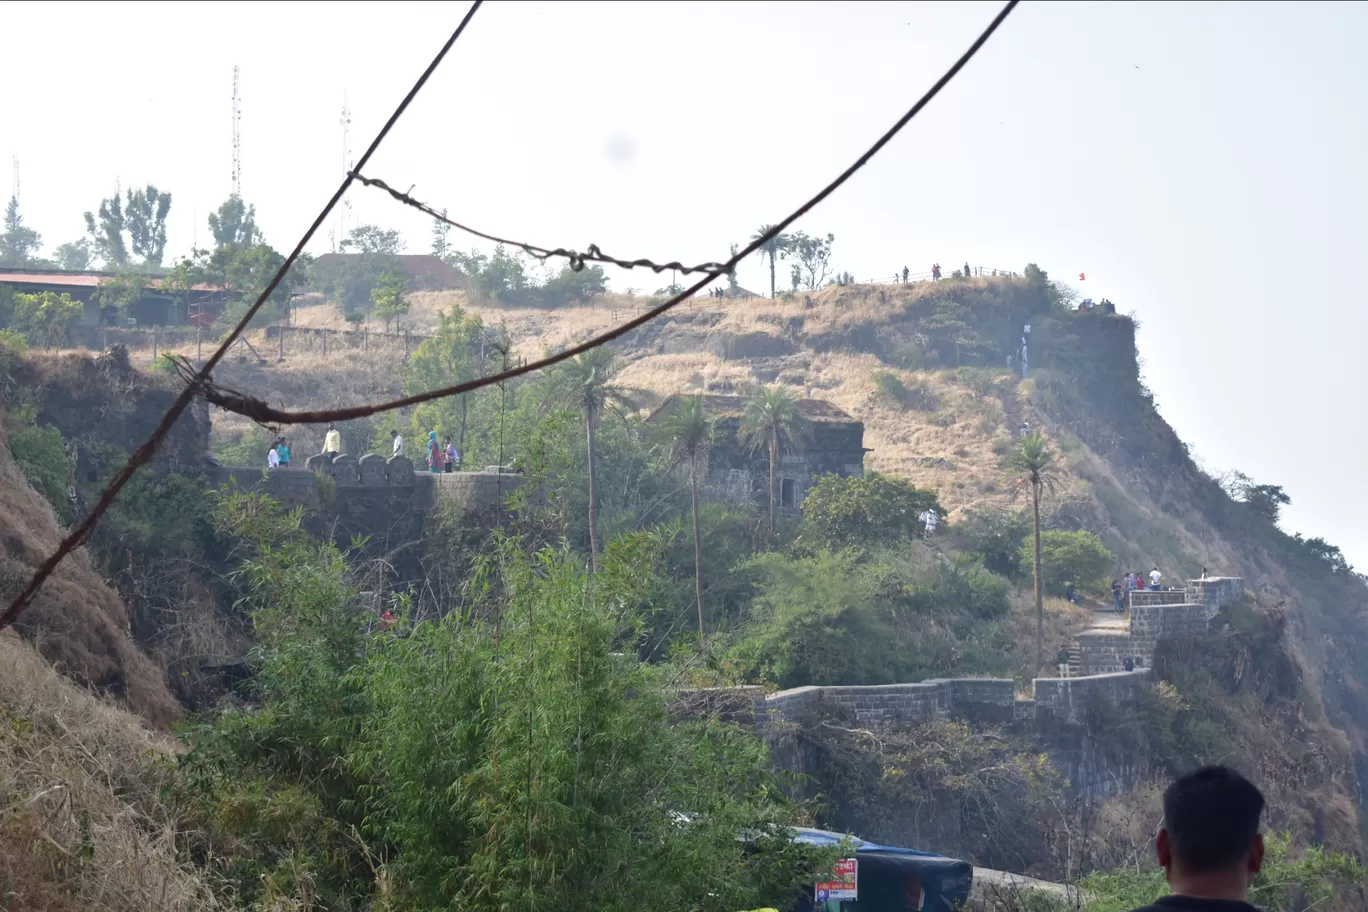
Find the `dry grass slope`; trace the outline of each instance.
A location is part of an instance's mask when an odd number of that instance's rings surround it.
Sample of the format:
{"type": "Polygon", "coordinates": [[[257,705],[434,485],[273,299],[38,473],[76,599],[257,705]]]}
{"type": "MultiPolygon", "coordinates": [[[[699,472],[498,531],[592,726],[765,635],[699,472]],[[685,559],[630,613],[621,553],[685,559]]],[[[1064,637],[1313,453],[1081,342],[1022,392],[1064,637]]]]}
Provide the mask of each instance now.
{"type": "Polygon", "coordinates": [[[157,799],[157,761],[174,751],[174,742],[145,728],[139,718],[66,681],[13,633],[0,634],[0,843],[0,908],[41,912],[124,912],[212,910],[219,906],[206,884],[176,860],[170,824],[157,799]]]}
{"type": "MultiPolygon", "coordinates": [[[[15,625],[58,670],[79,683],[111,695],[152,724],[166,729],[179,712],[158,668],[137,649],[130,636],[127,615],[121,600],[92,567],[84,548],[65,560],[15,625]]],[[[49,504],[30,487],[15,465],[0,429],[0,602],[9,603],[31,576],[33,569],[55,549],[62,535],[49,504]]]]}

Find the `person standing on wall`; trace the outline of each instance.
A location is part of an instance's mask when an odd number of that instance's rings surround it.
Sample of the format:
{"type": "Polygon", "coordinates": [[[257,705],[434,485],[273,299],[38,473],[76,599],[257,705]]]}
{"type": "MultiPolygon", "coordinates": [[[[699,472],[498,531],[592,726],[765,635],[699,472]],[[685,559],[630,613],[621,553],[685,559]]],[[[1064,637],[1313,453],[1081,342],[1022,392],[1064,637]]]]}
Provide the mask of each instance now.
{"type": "Polygon", "coordinates": [[[427,455],[428,469],[430,473],[440,473],[442,470],[442,451],[435,430],[429,432],[429,438],[427,448],[427,455]]]}
{"type": "Polygon", "coordinates": [[[281,436],[278,441],[276,449],[278,456],[280,468],[288,468],[290,464],[290,451],[287,440],[281,436]]]}
{"type": "Polygon", "coordinates": [[[274,443],[268,451],[267,458],[267,469],[272,470],[277,469],[279,465],[279,458],[277,446],[274,443]]]}
{"type": "Polygon", "coordinates": [[[446,437],[444,470],[449,473],[454,471],[460,460],[460,454],[450,437],[446,437]]]}
{"type": "Polygon", "coordinates": [[[341,452],[341,447],[340,434],[336,429],[334,424],[329,423],[325,437],[323,449],[322,453],[330,462],[338,456],[341,452]]]}
{"type": "Polygon", "coordinates": [[[404,444],[402,435],[396,430],[391,430],[392,444],[392,458],[404,455],[404,444]]]}
{"type": "Polygon", "coordinates": [[[1160,583],[1162,575],[1155,565],[1150,574],[1150,578],[1151,584],[1150,588],[1156,590],[1160,589],[1160,583]]]}
{"type": "Polygon", "coordinates": [[[1262,869],[1265,847],[1258,823],[1266,802],[1258,788],[1234,770],[1220,766],[1208,766],[1187,774],[1174,781],[1163,794],[1163,822],[1158,831],[1155,844],[1156,856],[1169,884],[1170,894],[1132,912],[1258,912],[1246,899],[1253,879],[1262,869]]]}

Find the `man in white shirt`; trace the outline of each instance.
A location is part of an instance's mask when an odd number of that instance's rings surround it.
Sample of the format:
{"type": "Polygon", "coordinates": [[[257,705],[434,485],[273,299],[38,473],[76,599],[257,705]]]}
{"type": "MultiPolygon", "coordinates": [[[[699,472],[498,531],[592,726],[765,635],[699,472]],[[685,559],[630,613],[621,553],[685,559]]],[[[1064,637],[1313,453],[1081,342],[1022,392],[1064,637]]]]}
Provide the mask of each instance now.
{"type": "Polygon", "coordinates": [[[403,438],[396,430],[392,430],[392,458],[404,455],[404,449],[403,438]]]}
{"type": "Polygon", "coordinates": [[[1155,566],[1150,573],[1151,587],[1153,589],[1160,589],[1161,572],[1155,566]]]}
{"type": "Polygon", "coordinates": [[[334,424],[329,423],[324,442],[323,454],[328,457],[329,462],[341,453],[340,434],[336,429],[334,424]]]}
{"type": "Polygon", "coordinates": [[[269,471],[278,468],[279,464],[279,456],[276,447],[272,446],[268,451],[267,462],[269,471]]]}

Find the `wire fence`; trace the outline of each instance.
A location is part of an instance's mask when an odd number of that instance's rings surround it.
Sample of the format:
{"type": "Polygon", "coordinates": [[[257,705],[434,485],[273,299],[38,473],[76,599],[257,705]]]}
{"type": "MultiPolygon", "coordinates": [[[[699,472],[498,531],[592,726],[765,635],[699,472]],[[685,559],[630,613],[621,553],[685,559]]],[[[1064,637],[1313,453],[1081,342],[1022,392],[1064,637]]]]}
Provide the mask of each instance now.
{"type": "MultiPolygon", "coordinates": [[[[406,359],[429,334],[409,331],[379,332],[366,329],[348,330],[273,325],[266,328],[264,344],[254,344],[242,337],[235,341],[233,349],[236,355],[264,362],[271,360],[282,361],[293,355],[327,355],[345,352],[385,352],[406,359]]],[[[182,355],[193,349],[192,359],[197,363],[202,362],[205,351],[217,345],[224,333],[211,327],[180,326],[170,327],[100,327],[82,326],[68,330],[69,347],[91,351],[103,351],[114,345],[124,345],[136,361],[155,362],[161,354],[174,351],[182,355]]]]}

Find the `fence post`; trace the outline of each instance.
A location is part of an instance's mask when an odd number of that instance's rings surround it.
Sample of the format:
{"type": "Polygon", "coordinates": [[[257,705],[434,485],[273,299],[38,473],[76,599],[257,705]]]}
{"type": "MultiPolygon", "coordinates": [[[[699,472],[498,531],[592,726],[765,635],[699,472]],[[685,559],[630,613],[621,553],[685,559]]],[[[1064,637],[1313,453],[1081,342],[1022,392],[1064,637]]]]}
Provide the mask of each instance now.
{"type": "Polygon", "coordinates": [[[328,329],[322,329],[322,340],[323,344],[322,347],[324,356],[328,355],[327,354],[327,347],[328,329]]]}
{"type": "Polygon", "coordinates": [[[197,365],[202,365],[202,328],[197,325],[196,330],[197,360],[197,365]]]}
{"type": "Polygon", "coordinates": [[[283,363],[284,359],[285,343],[284,345],[286,327],[282,325],[278,327],[278,340],[279,344],[278,349],[278,361],[283,363]]]}
{"type": "Polygon", "coordinates": [[[409,353],[409,333],[407,328],[405,328],[403,334],[403,356],[404,360],[407,360],[409,353]]]}
{"type": "Polygon", "coordinates": [[[154,326],[152,331],[153,351],[152,361],[155,363],[158,356],[158,330],[156,326],[154,326]]]}
{"type": "Polygon", "coordinates": [[[363,353],[368,353],[368,327],[363,327],[363,353]]]}

